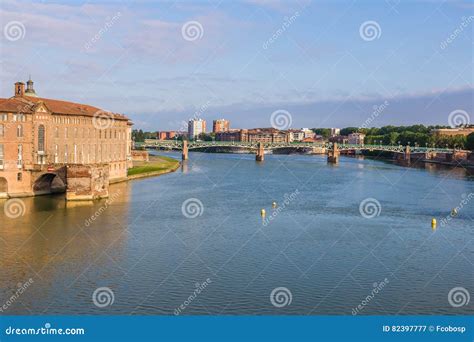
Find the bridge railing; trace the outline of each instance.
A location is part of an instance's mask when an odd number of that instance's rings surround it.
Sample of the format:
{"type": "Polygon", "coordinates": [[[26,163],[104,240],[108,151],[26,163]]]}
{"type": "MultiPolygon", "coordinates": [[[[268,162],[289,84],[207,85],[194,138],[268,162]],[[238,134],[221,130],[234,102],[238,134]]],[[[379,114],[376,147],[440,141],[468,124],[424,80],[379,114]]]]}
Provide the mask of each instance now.
{"type": "MultiPolygon", "coordinates": [[[[356,150],[381,151],[403,153],[405,152],[406,146],[399,145],[353,144],[338,144],[338,149],[342,151],[347,150],[356,150]]],[[[219,147],[225,147],[229,146],[251,148],[257,148],[259,142],[225,141],[191,141],[187,143],[189,149],[210,147],[214,146],[219,147]]],[[[263,144],[266,149],[275,148],[287,148],[291,147],[312,148],[318,148],[333,149],[333,143],[327,142],[279,142],[273,143],[269,142],[263,144]]],[[[146,139],[142,147],[156,147],[173,148],[178,149],[182,148],[182,141],[146,139]]],[[[430,152],[441,153],[452,153],[454,149],[414,146],[410,146],[410,153],[426,153],[430,152]]]]}

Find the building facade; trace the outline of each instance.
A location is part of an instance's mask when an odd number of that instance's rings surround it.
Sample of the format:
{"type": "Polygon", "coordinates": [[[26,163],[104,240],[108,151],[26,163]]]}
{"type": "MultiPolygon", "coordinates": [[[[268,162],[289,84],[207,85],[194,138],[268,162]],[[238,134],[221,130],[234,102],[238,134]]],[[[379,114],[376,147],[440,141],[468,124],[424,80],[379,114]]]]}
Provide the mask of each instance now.
{"type": "Polygon", "coordinates": [[[432,133],[437,136],[455,136],[459,135],[463,136],[467,136],[472,133],[474,133],[474,126],[469,126],[467,127],[450,128],[440,129],[434,129],[433,128],[432,133]]]}
{"type": "Polygon", "coordinates": [[[290,142],[297,141],[303,141],[305,138],[305,132],[302,130],[290,129],[289,131],[288,129],[289,136],[289,140],[290,142]]]}
{"type": "Polygon", "coordinates": [[[363,145],[364,144],[365,134],[356,132],[348,135],[348,143],[351,144],[363,145]]]}
{"type": "Polygon", "coordinates": [[[338,128],[331,128],[330,131],[330,135],[332,136],[336,136],[340,135],[340,129],[338,128]]]}
{"type": "Polygon", "coordinates": [[[188,135],[189,139],[194,140],[198,138],[200,134],[207,132],[206,131],[206,121],[202,119],[190,119],[188,123],[188,135]]]}
{"type": "MultiPolygon", "coordinates": [[[[47,171],[61,166],[78,165],[108,165],[108,180],[126,178],[128,169],[131,165],[131,150],[132,146],[131,133],[132,122],[123,115],[107,112],[92,106],[38,97],[33,88],[33,82],[29,79],[26,91],[23,82],[15,83],[14,97],[0,99],[0,197],[31,195],[47,192],[44,188],[44,179],[38,180],[39,176],[43,177],[47,171]]],[[[55,175],[51,174],[49,186],[54,182],[55,175]]]]}
{"type": "Polygon", "coordinates": [[[177,132],[175,131],[159,131],[161,132],[157,132],[157,139],[160,140],[170,140],[174,139],[177,135],[177,132]]]}
{"type": "Polygon", "coordinates": [[[218,120],[213,120],[213,132],[216,133],[222,132],[226,132],[230,130],[230,123],[228,120],[222,119],[216,119],[218,120]]]}
{"type": "Polygon", "coordinates": [[[226,132],[216,133],[216,141],[232,141],[239,142],[237,141],[248,142],[258,142],[271,143],[290,142],[290,133],[287,131],[281,131],[277,129],[271,128],[258,128],[254,129],[244,129],[226,132]]]}

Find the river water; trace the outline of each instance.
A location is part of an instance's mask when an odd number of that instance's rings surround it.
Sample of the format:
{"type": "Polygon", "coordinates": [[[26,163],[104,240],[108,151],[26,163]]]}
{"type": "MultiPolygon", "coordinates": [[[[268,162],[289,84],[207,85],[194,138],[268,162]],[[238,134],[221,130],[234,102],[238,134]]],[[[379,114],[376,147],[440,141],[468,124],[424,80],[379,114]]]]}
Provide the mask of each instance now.
{"type": "MultiPolygon", "coordinates": [[[[328,165],[324,156],[268,155],[263,163],[256,163],[253,155],[190,153],[190,159],[175,173],[111,186],[109,200],[90,203],[66,203],[62,196],[21,199],[25,211],[23,217],[11,218],[0,212],[0,305],[5,303],[0,314],[143,314],[149,315],[200,314],[301,314],[473,314],[473,301],[459,307],[449,294],[453,288],[462,287],[473,295],[474,273],[474,180],[461,169],[446,169],[431,165],[424,168],[406,168],[388,163],[365,159],[341,158],[339,166],[328,165]],[[455,217],[448,216],[455,206],[459,209],[455,217]],[[437,229],[431,227],[432,217],[438,220],[437,229]],[[265,220],[260,215],[260,209],[266,209],[265,220]]],[[[166,154],[178,158],[178,154],[166,154]]]]}

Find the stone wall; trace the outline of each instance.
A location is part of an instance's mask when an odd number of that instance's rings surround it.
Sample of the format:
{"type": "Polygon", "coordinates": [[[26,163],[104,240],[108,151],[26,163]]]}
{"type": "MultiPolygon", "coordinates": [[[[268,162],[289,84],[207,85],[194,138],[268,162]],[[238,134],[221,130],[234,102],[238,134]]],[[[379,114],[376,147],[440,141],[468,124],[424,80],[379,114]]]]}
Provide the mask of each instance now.
{"type": "Polygon", "coordinates": [[[149,155],[148,151],[140,150],[132,150],[132,160],[135,161],[144,161],[148,162],[149,160],[149,155]]]}
{"type": "Polygon", "coordinates": [[[109,166],[106,164],[97,164],[93,165],[69,165],[67,169],[67,187],[66,198],[68,201],[81,200],[90,200],[108,197],[109,181],[109,166]]]}

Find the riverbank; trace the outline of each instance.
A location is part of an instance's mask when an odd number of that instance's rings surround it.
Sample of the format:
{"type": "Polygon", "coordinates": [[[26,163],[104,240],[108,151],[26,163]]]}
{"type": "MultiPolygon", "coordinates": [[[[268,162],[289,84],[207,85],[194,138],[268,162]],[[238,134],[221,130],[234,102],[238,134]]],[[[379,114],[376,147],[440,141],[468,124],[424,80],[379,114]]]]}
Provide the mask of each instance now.
{"type": "Polygon", "coordinates": [[[169,157],[163,156],[157,156],[149,155],[149,161],[142,161],[134,162],[134,166],[128,170],[127,180],[131,180],[136,179],[147,177],[156,176],[169,173],[176,171],[179,167],[180,163],[175,159],[169,157]]]}

